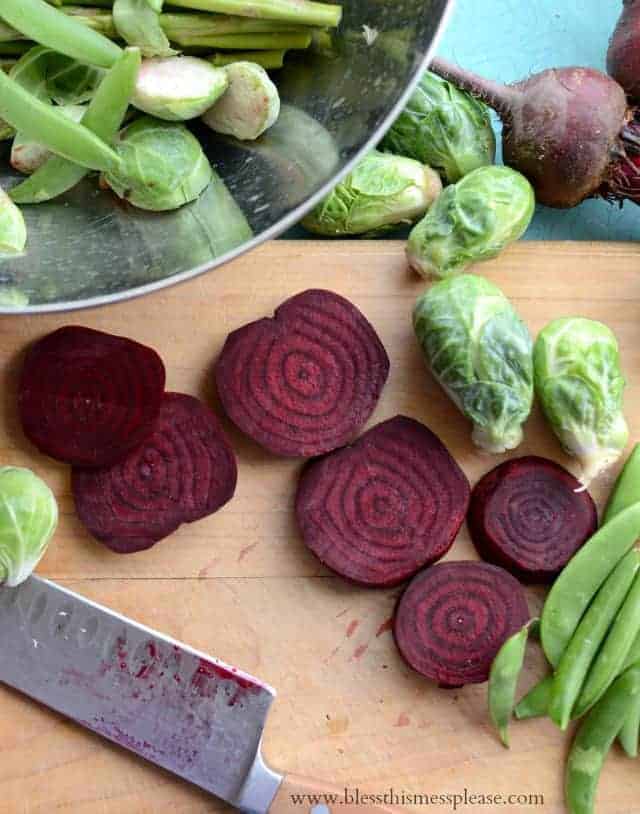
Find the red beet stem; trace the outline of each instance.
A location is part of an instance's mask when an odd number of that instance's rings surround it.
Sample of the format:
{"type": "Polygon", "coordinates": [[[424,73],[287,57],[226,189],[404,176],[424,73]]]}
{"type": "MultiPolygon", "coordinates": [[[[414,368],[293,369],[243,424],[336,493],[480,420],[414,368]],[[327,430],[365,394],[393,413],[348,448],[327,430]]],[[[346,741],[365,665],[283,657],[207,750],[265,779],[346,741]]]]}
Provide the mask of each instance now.
{"type": "Polygon", "coordinates": [[[394,636],[401,655],[414,670],[446,687],[452,688],[487,681],[494,657],[504,642],[528,621],[529,613],[523,588],[508,572],[496,566],[478,562],[455,561],[438,564],[422,572],[412,580],[399,602],[394,619],[394,636]]]}
{"type": "Polygon", "coordinates": [[[546,70],[515,84],[506,86],[486,79],[444,60],[436,59],[431,66],[433,71],[492,106],[503,120],[503,162],[527,177],[533,186],[539,203],[556,208],[570,208],[590,197],[602,197],[609,201],[640,200],[640,156],[637,110],[628,108],[624,90],[615,80],[603,73],[590,68],[572,67],[546,70]]]}
{"type": "Polygon", "coordinates": [[[395,585],[414,575],[419,569],[443,556],[452,545],[466,514],[470,493],[468,480],[440,440],[423,424],[403,416],[397,416],[372,428],[355,443],[308,464],[301,477],[296,497],[296,516],[306,544],[326,566],[352,581],[364,585],[382,587],[395,585]]]}
{"type": "Polygon", "coordinates": [[[525,582],[550,582],[597,529],[597,511],[592,498],[576,478],[555,462],[534,455],[505,461],[489,472],[478,482],[473,491],[468,518],[468,524],[472,539],[478,551],[483,558],[506,569],[525,582]]]}
{"type": "Polygon", "coordinates": [[[508,120],[521,92],[519,89],[484,78],[444,59],[438,57],[434,59],[430,67],[432,71],[461,89],[480,99],[497,112],[504,121],[508,120]]]}

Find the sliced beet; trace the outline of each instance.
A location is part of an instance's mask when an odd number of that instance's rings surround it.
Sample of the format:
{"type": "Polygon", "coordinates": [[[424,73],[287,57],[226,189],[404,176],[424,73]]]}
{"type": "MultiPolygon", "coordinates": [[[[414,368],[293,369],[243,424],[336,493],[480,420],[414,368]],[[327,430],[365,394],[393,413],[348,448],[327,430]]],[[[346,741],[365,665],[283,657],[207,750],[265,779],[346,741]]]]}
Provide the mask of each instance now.
{"type": "Polygon", "coordinates": [[[444,686],[452,688],[486,681],[494,658],[504,641],[528,621],[529,613],[523,588],[516,579],[503,569],[487,563],[464,561],[439,563],[424,571],[413,579],[398,603],[394,620],[394,636],[401,655],[414,670],[444,686]]]}
{"type": "Polygon", "coordinates": [[[550,582],[557,576],[574,554],[595,532],[598,524],[596,507],[592,498],[575,477],[555,462],[535,456],[528,456],[503,462],[485,475],[474,488],[471,500],[468,523],[472,539],[480,555],[485,559],[503,567],[526,582],[550,582]]]}
{"type": "Polygon", "coordinates": [[[146,441],[121,461],[108,468],[96,469],[73,468],[72,489],[79,518],[94,537],[117,553],[131,553],[147,549],[176,530],[182,523],[195,521],[213,513],[230,500],[235,491],[237,472],[235,456],[216,416],[205,404],[190,396],[177,393],[166,393],[162,401],[154,432],[146,441]]]}
{"type": "Polygon", "coordinates": [[[19,389],[19,412],[25,435],[44,453],[58,460],[75,465],[93,467],[109,465],[122,458],[151,434],[159,411],[165,384],[165,368],[158,354],[152,349],[129,339],[78,326],[67,326],[45,336],[31,347],[24,362],[19,389]]]}
{"type": "Polygon", "coordinates": [[[358,309],[347,300],[330,291],[308,290],[289,299],[277,309],[273,318],[264,318],[240,328],[229,335],[215,367],[217,389],[227,414],[244,433],[275,454],[293,457],[311,457],[336,449],[351,440],[373,412],[388,374],[390,361],[374,329],[358,309]]]}
{"type": "Polygon", "coordinates": [[[467,512],[470,490],[468,480],[440,440],[425,426],[410,418],[398,416],[373,427],[351,446],[336,451],[306,466],[300,479],[296,499],[297,520],[306,545],[332,570],[356,583],[372,586],[391,586],[401,582],[444,555],[452,545],[467,512]]]}

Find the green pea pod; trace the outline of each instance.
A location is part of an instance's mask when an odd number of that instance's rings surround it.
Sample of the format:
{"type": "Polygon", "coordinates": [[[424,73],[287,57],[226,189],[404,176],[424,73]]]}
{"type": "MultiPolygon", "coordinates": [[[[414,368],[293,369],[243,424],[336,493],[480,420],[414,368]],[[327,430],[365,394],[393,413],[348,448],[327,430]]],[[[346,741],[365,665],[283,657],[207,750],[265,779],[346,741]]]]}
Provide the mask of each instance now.
{"type": "Polygon", "coordinates": [[[604,525],[619,513],[636,502],[640,501],[640,444],[636,444],[633,449],[617,479],[608,501],[603,518],[604,525]]]}
{"type": "Polygon", "coordinates": [[[638,634],[626,658],[622,667],[621,672],[624,672],[637,662],[640,662],[640,634],[638,634]]]}
{"type": "Polygon", "coordinates": [[[54,107],[34,97],[4,73],[0,71],[0,118],[9,123],[25,137],[41,143],[57,154],[83,166],[97,170],[109,170],[117,168],[120,164],[120,159],[108,144],[81,124],[74,122],[54,107]]]}
{"type": "MultiPolygon", "coordinates": [[[[134,87],[141,60],[139,49],[127,48],[100,84],[82,120],[82,125],[106,141],[110,141],[117,133],[125,116],[134,87]]],[[[53,156],[31,176],[23,182],[11,189],[10,196],[16,202],[22,204],[33,204],[52,199],[74,187],[87,173],[86,168],[59,156],[53,156]]]]}
{"type": "Polygon", "coordinates": [[[579,624],[567,648],[562,655],[555,673],[549,708],[549,716],[564,731],[570,722],[572,710],[581,692],[585,679],[598,651],[618,613],[623,606],[626,598],[640,568],[640,554],[635,550],[631,550],[619,563],[601,587],[579,624]]]}
{"type": "Polygon", "coordinates": [[[567,806],[571,814],[593,814],[597,786],[604,761],[626,717],[629,707],[640,694],[640,667],[634,666],[617,679],[590,713],[580,727],[574,740],[567,764],[565,790],[567,806]]]}
{"type": "Polygon", "coordinates": [[[630,758],[634,758],[638,757],[640,737],[640,695],[638,695],[631,704],[624,723],[619,734],[619,741],[624,751],[630,758]]]}
{"type": "Polygon", "coordinates": [[[577,717],[581,716],[597,702],[619,674],[626,658],[640,630],[640,577],[636,576],[632,586],[625,599],[590,670],[575,707],[574,714],[577,717]]]}
{"type": "Polygon", "coordinates": [[[530,629],[539,624],[539,619],[533,619],[518,632],[505,641],[495,657],[491,667],[488,689],[488,700],[490,717],[499,734],[501,740],[505,747],[509,747],[508,725],[514,711],[517,684],[523,665],[526,647],[530,629]]]}
{"type": "Polygon", "coordinates": [[[640,501],[626,508],[598,530],[570,561],[555,582],[544,605],[541,621],[541,638],[544,651],[552,666],[557,666],[583,615],[597,591],[620,560],[634,545],[640,534],[640,501]]]}
{"type": "Polygon", "coordinates": [[[43,0],[2,0],[1,11],[2,19],[26,37],[82,62],[106,68],[111,67],[121,53],[121,49],[112,41],[73,18],[53,7],[43,0]]]}
{"type": "Polygon", "coordinates": [[[537,683],[520,701],[515,708],[515,717],[520,720],[544,716],[547,714],[553,685],[553,675],[548,675],[537,683]]]}

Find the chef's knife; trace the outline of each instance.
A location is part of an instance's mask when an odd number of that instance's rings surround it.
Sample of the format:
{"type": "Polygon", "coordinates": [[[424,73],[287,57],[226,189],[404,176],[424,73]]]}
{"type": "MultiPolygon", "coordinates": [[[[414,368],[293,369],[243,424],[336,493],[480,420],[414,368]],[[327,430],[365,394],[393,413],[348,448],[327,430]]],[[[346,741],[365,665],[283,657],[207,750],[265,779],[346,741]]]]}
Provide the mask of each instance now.
{"type": "Polygon", "coordinates": [[[204,789],[244,811],[257,814],[293,812],[319,814],[380,811],[382,806],[348,804],[343,791],[317,782],[280,774],[267,767],[261,755],[261,735],[276,692],[251,676],[121,616],[47,580],[32,577],[18,588],[0,588],[0,680],[95,732],[204,789]]]}

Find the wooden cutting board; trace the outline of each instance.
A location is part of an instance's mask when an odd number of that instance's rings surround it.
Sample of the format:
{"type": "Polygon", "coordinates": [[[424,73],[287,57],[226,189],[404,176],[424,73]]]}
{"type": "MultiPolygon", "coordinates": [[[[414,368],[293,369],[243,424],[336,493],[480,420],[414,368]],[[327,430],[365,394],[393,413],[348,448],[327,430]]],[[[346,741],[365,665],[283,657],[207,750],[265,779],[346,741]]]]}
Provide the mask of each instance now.
{"type": "MultiPolygon", "coordinates": [[[[443,692],[407,669],[396,654],[388,622],[400,590],[370,591],[351,586],[326,572],[302,545],[293,522],[292,501],[300,462],[276,460],[228,426],[239,460],[239,482],[235,499],[216,516],[183,529],[147,553],[125,557],[114,555],[91,540],[74,516],[67,468],[41,457],[23,438],[15,413],[15,386],[23,350],[31,340],[64,324],[75,323],[133,337],[158,349],[167,364],[168,388],[194,394],[217,406],[209,369],[229,330],[269,313],[285,298],[308,287],[330,288],[354,301],[376,327],[391,357],[391,374],[372,424],[401,412],[426,422],[443,439],[473,482],[499,460],[480,453],[471,445],[469,427],[425,371],[411,328],[410,308],[425,284],[407,272],[400,242],[274,242],[211,274],[145,298],[102,309],[71,314],[0,319],[0,462],[29,466],[49,482],[60,500],[61,520],[57,535],[38,572],[140,621],[260,676],[280,691],[266,731],[265,752],[273,765],[367,791],[430,795],[468,795],[454,810],[465,812],[563,812],[563,767],[569,740],[545,720],[513,724],[511,751],[502,748],[487,723],[485,685],[443,692]],[[509,803],[471,801],[473,795],[517,795],[509,803]],[[527,803],[528,794],[545,800],[527,803]]],[[[0,814],[202,814],[223,809],[222,804],[7,689],[0,687],[0,814]]],[[[640,439],[640,248],[632,244],[521,243],[479,269],[505,291],[535,333],[552,317],[578,314],[605,321],[619,335],[628,382],[626,409],[633,439],[640,439]]],[[[608,761],[600,787],[598,813],[635,814],[640,810],[640,770],[616,749],[608,761]]],[[[537,413],[527,425],[526,440],[518,452],[541,454],[568,463],[537,413]]],[[[451,560],[475,557],[465,530],[450,551],[451,560]]],[[[532,684],[543,664],[533,647],[522,687],[532,684]]],[[[406,808],[454,812],[452,798],[406,808]]],[[[614,471],[592,491],[601,503],[614,476],[614,471]]],[[[541,606],[542,591],[529,589],[532,612],[541,606]]]]}

